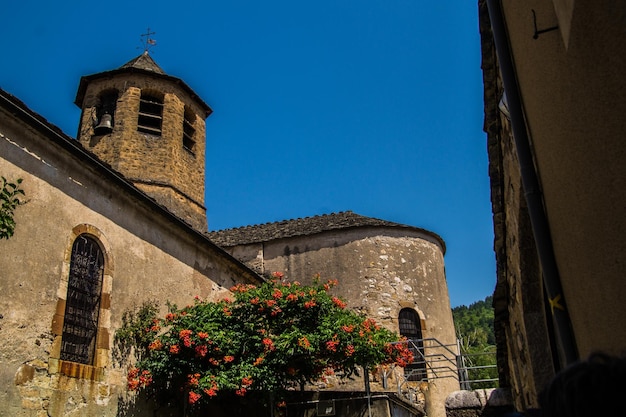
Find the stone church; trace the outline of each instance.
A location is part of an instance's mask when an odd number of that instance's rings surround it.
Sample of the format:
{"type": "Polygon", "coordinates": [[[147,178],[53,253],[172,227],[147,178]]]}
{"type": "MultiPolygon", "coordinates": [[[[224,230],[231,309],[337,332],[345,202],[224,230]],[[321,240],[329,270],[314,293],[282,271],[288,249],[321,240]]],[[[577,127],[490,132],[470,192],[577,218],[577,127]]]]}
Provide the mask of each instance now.
{"type": "MultiPolygon", "coordinates": [[[[118,68],[81,78],[75,103],[82,111],[76,139],[67,136],[6,91],[0,90],[0,175],[10,180],[21,179],[27,202],[15,210],[16,233],[0,245],[0,416],[121,416],[120,405],[126,399],[125,368],[114,360],[114,335],[124,313],[149,300],[186,305],[197,295],[213,301],[224,297],[234,283],[261,283],[267,274],[277,270],[303,282],[316,273],[339,280],[338,295],[343,296],[352,307],[415,341],[421,359],[403,371],[373,376],[372,391],[379,393],[371,403],[388,416],[444,416],[443,401],[448,393],[459,388],[454,358],[448,350],[456,343],[444,269],[445,244],[439,236],[426,230],[345,212],[208,233],[204,197],[205,159],[205,120],[213,110],[181,79],[167,75],[146,52],[118,68]]],[[[338,416],[344,392],[363,392],[362,380],[338,386],[318,386],[315,390],[337,401],[338,416]]],[[[165,415],[139,410],[136,415],[165,415]]]]}

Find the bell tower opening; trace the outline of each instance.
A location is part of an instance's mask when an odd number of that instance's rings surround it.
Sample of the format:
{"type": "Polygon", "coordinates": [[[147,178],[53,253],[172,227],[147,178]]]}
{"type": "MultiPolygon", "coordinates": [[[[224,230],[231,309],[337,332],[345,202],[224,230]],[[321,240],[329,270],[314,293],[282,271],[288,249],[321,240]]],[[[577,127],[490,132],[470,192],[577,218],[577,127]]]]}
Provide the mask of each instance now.
{"type": "Polygon", "coordinates": [[[116,106],[119,93],[117,90],[105,90],[99,96],[99,104],[96,108],[96,121],[97,125],[94,126],[94,135],[103,135],[111,133],[113,129],[116,106]]]}
{"type": "Polygon", "coordinates": [[[196,130],[194,126],[197,118],[195,113],[187,106],[185,106],[183,125],[183,147],[188,151],[193,154],[195,153],[195,149],[196,140],[195,136],[196,130]]]}
{"type": "Polygon", "coordinates": [[[140,100],[138,118],[138,131],[161,136],[162,131],[163,107],[163,99],[162,94],[142,91],[140,100]]]}

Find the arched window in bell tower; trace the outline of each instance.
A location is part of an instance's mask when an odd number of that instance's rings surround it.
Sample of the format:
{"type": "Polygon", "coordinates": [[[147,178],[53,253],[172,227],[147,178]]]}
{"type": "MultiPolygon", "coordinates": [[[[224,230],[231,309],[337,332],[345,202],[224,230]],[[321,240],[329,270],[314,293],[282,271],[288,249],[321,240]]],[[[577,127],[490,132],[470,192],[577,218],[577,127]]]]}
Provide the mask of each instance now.
{"type": "Polygon", "coordinates": [[[419,316],[416,311],[410,308],[403,308],[399,314],[399,329],[400,335],[406,337],[409,343],[409,347],[413,354],[413,362],[405,367],[405,375],[408,380],[413,381],[420,381],[426,378],[426,363],[424,353],[424,348],[421,321],[419,316]]]}
{"type": "Polygon", "coordinates": [[[163,106],[164,100],[162,94],[144,91],[142,91],[140,101],[138,120],[138,131],[154,135],[161,136],[162,128],[163,106]]]}

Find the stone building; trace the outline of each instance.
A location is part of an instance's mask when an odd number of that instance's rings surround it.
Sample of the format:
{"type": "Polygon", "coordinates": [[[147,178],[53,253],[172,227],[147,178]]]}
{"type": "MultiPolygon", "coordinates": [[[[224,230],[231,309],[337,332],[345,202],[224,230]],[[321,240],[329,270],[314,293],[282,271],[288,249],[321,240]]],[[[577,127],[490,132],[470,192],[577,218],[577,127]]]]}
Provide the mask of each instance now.
{"type": "MultiPolygon", "coordinates": [[[[359,215],[351,211],[232,229],[209,233],[210,238],[228,252],[260,274],[265,275],[274,271],[283,271],[287,277],[309,284],[317,273],[324,279],[337,278],[340,284],[333,290],[347,301],[349,306],[378,321],[384,326],[419,342],[418,364],[407,367],[404,374],[379,375],[372,387],[376,391],[401,390],[406,396],[423,398],[428,416],[443,416],[445,398],[451,392],[459,388],[455,357],[456,341],[445,275],[444,262],[445,244],[438,235],[423,229],[359,215]]],[[[341,385],[344,390],[362,390],[363,380],[341,385]]]]}
{"type": "Polygon", "coordinates": [[[537,395],[559,369],[598,350],[616,354],[626,352],[626,314],[624,269],[626,246],[626,174],[624,133],[626,129],[626,52],[626,4],[609,0],[521,1],[479,0],[485,109],[485,129],[488,139],[497,267],[497,282],[494,299],[501,385],[510,387],[518,411],[537,406],[537,395]]]}
{"type": "MultiPolygon", "coordinates": [[[[179,166],[194,158],[203,161],[185,169],[202,171],[195,174],[196,180],[203,179],[204,119],[210,110],[179,80],[135,67],[131,64],[104,78],[83,79],[77,101],[83,108],[80,142],[68,137],[6,92],[0,90],[0,174],[9,179],[21,178],[28,203],[15,210],[16,232],[11,238],[0,242],[0,415],[13,416],[116,416],[118,398],[126,389],[125,370],[112,360],[113,337],[124,312],[148,300],[169,301],[184,305],[196,295],[213,299],[223,298],[234,283],[260,283],[262,278],[213,243],[201,231],[204,207],[196,201],[199,197],[176,182],[176,178],[150,178],[153,160],[179,166]],[[137,126],[139,98],[147,85],[133,79],[143,73],[151,89],[163,91],[162,135],[143,135],[137,126]],[[189,107],[195,118],[195,146],[186,150],[182,133],[183,113],[189,107]],[[111,125],[100,126],[106,110],[99,109],[121,84],[111,125]],[[161,154],[163,144],[168,148],[169,156],[161,154]],[[145,163],[145,169],[132,164],[145,163]]],[[[151,61],[145,54],[133,63],[151,61]]]]}
{"type": "MultiPolygon", "coordinates": [[[[432,359],[411,365],[408,375],[390,370],[372,376],[372,390],[380,393],[377,405],[393,416],[424,414],[415,404],[424,402],[429,416],[443,416],[443,400],[447,392],[459,388],[451,355],[427,340],[452,346],[455,341],[443,261],[445,247],[441,238],[425,230],[361,216],[349,212],[242,228],[207,234],[204,194],[205,119],[212,111],[181,79],[165,74],[146,52],[117,69],[81,78],[75,103],[82,109],[77,140],[67,136],[12,95],[0,89],[0,174],[10,180],[21,179],[28,202],[15,211],[16,231],[11,238],[0,242],[0,415],[23,416],[118,416],[118,402],[125,392],[125,365],[115,361],[113,338],[125,312],[147,301],[169,301],[183,306],[197,295],[209,300],[222,298],[235,283],[261,283],[268,272],[281,271],[299,279],[318,273],[341,280],[340,293],[351,305],[420,343],[415,352],[432,359]],[[412,397],[413,404],[395,395],[399,391],[412,397]],[[447,356],[443,364],[439,370],[437,358],[447,356]]],[[[363,392],[362,380],[342,387],[318,386],[327,398],[348,398],[348,390],[363,392]]]]}

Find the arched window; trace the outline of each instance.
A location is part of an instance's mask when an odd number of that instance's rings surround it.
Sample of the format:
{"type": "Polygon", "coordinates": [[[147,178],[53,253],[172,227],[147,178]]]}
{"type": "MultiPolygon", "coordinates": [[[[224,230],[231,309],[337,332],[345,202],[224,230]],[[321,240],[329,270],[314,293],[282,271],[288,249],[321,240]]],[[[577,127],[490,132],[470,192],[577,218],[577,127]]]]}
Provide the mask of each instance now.
{"type": "Polygon", "coordinates": [[[409,381],[419,381],[426,378],[426,363],[424,355],[424,348],[421,324],[419,316],[415,310],[408,308],[403,308],[399,314],[399,329],[400,335],[408,339],[410,348],[413,353],[414,358],[413,363],[408,365],[405,369],[405,375],[409,381]]]}
{"type": "Polygon", "coordinates": [[[88,235],[82,234],[75,239],[72,248],[66,302],[62,334],[60,359],[68,361],[91,365],[93,364],[96,344],[101,297],[104,272],[104,258],[102,250],[97,241],[88,235]]]}

